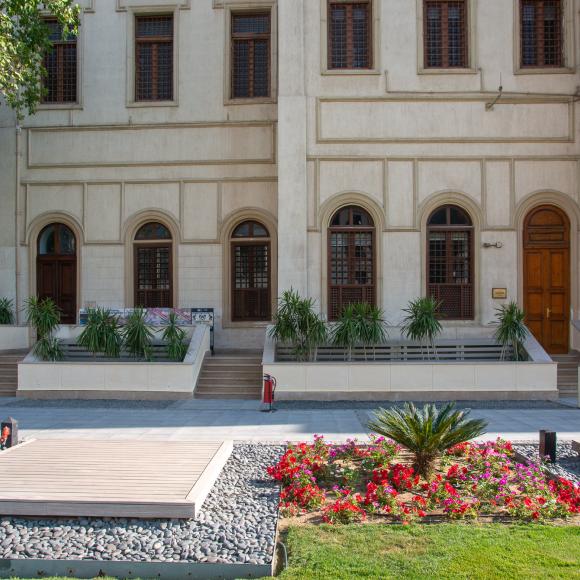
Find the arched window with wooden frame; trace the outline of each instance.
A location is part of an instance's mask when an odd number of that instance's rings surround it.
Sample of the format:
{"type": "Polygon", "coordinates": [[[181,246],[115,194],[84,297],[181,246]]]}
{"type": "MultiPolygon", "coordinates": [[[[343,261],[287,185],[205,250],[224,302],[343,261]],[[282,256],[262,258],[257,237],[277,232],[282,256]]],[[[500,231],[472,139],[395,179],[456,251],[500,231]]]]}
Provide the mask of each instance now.
{"type": "Polygon", "coordinates": [[[269,232],[265,226],[258,222],[249,220],[241,223],[234,228],[231,237],[231,263],[232,273],[231,278],[232,290],[232,321],[236,322],[253,321],[269,321],[271,317],[271,242],[269,232]]]}
{"type": "Polygon", "coordinates": [[[61,323],[66,324],[72,324],[76,323],[77,293],[77,245],[75,234],[67,225],[60,223],[53,223],[44,227],[37,238],[37,261],[36,265],[37,287],[37,296],[41,299],[48,298],[52,299],[61,311],[61,323]]]}
{"type": "Polygon", "coordinates": [[[474,318],[474,275],[473,252],[474,230],[472,220],[465,210],[457,206],[450,205],[437,208],[430,216],[427,223],[427,294],[442,302],[439,311],[442,318],[448,320],[469,320],[474,318]]]}
{"type": "Polygon", "coordinates": [[[160,222],[148,222],[138,229],[134,239],[134,307],[153,308],[173,308],[173,265],[172,236],[170,230],[160,222]]]}
{"type": "Polygon", "coordinates": [[[342,208],[335,213],[331,220],[328,235],[328,316],[330,320],[336,320],[348,304],[363,302],[376,305],[375,230],[374,221],[367,211],[357,206],[348,206],[342,208]]]}

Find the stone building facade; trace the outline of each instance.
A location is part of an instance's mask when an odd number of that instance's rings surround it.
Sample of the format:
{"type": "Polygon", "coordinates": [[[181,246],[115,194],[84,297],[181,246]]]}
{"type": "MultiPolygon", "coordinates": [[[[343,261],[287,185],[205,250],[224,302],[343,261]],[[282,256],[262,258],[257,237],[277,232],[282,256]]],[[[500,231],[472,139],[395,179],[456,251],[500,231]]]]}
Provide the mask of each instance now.
{"type": "Polygon", "coordinates": [[[29,294],[57,294],[72,323],[79,308],[94,305],[120,307],[137,305],[215,308],[217,345],[259,346],[279,292],[291,287],[316,299],[323,313],[332,319],[349,300],[370,300],[383,308],[390,323],[397,324],[409,299],[431,292],[444,302],[445,325],[487,325],[497,306],[514,299],[527,309],[531,328],[549,352],[567,352],[580,300],[578,60],[580,0],[84,0],[76,47],[56,47],[49,68],[48,101],[19,127],[7,107],[0,108],[0,294],[21,303],[29,294]]]}

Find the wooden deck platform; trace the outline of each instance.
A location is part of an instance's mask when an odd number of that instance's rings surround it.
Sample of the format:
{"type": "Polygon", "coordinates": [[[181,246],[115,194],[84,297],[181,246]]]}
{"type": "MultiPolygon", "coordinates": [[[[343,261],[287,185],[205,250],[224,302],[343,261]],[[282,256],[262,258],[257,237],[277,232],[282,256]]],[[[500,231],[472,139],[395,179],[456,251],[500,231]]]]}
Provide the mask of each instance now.
{"type": "Polygon", "coordinates": [[[32,440],[0,453],[0,515],[49,516],[79,516],[161,518],[194,518],[234,448],[231,441],[205,442],[143,441],[32,440]]]}

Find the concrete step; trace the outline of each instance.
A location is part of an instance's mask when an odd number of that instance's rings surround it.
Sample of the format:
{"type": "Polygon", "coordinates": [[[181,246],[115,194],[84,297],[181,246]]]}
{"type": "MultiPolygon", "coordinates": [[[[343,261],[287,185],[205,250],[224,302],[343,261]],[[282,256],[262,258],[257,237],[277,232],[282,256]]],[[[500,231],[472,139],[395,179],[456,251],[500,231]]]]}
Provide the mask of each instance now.
{"type": "Polygon", "coordinates": [[[196,399],[201,399],[232,400],[254,400],[258,401],[260,397],[258,397],[253,394],[240,392],[242,393],[228,393],[224,394],[214,393],[196,393],[195,396],[196,399]]]}

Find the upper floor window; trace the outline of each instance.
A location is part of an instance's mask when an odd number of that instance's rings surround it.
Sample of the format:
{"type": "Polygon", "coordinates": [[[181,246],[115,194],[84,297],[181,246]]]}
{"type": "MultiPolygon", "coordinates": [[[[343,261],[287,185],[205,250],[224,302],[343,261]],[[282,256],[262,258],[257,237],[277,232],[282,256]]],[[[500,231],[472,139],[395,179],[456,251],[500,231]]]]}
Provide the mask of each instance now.
{"type": "Polygon", "coordinates": [[[77,103],[77,36],[70,36],[66,39],[63,38],[63,28],[56,19],[50,19],[46,21],[49,30],[49,38],[53,47],[44,55],[44,65],[46,72],[43,81],[44,94],[41,100],[45,103],[77,103]]]}
{"type": "Polygon", "coordinates": [[[328,69],[367,69],[372,67],[372,52],[371,31],[372,27],[371,6],[371,0],[353,0],[346,2],[329,0],[328,9],[328,69]]]}
{"type": "Polygon", "coordinates": [[[269,11],[260,13],[233,13],[231,25],[231,95],[232,99],[241,98],[269,98],[271,90],[270,85],[271,17],[269,11]]]}
{"type": "Polygon", "coordinates": [[[155,15],[153,16],[136,16],[135,23],[135,101],[160,101],[173,99],[173,15],[155,15]]]}
{"type": "Polygon", "coordinates": [[[521,67],[563,67],[563,40],[564,36],[562,10],[562,0],[520,0],[521,62],[521,67]]]}
{"type": "Polygon", "coordinates": [[[466,0],[424,0],[424,58],[425,68],[468,68],[468,57],[467,4],[466,0]]]}

